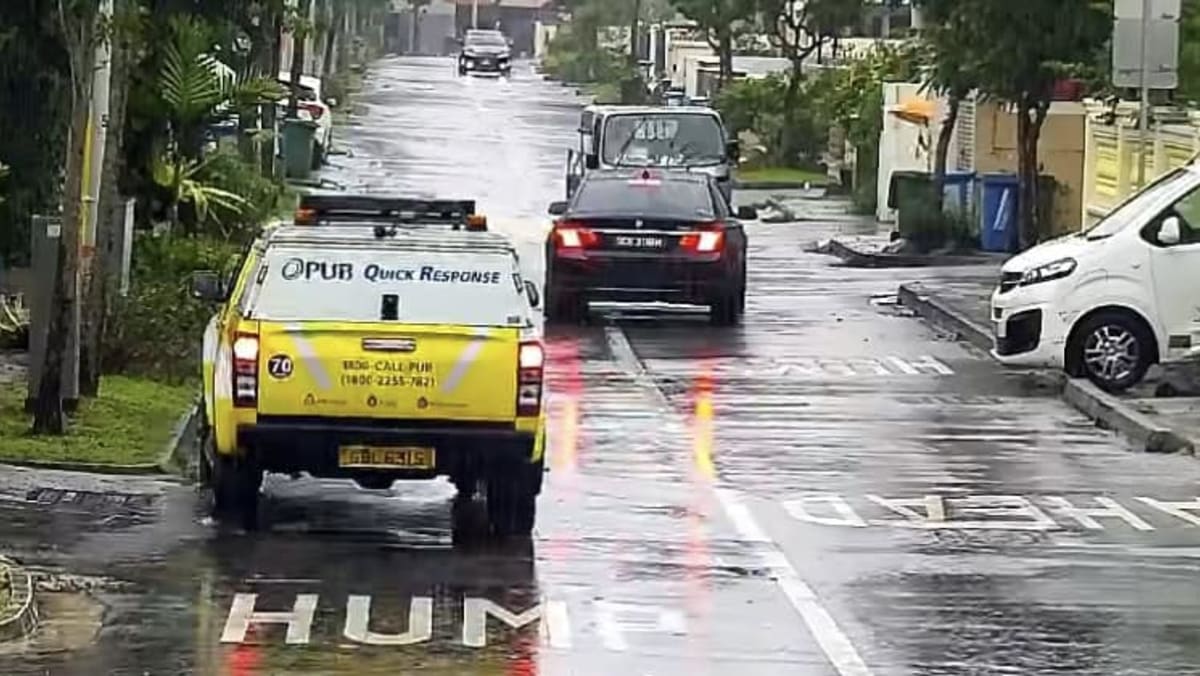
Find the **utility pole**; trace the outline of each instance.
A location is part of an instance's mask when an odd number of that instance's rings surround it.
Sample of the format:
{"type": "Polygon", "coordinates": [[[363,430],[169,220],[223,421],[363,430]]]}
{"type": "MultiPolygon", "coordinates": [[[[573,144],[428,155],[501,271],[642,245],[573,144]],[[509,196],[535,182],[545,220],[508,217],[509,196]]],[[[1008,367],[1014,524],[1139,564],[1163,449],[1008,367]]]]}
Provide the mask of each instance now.
{"type": "Polygon", "coordinates": [[[1149,124],[1149,87],[1148,74],[1150,19],[1150,14],[1152,10],[1152,0],[1142,0],[1141,31],[1140,49],[1141,51],[1139,125],[1139,147],[1137,181],[1139,190],[1145,186],[1145,182],[1148,128],[1149,124]]]}
{"type": "Polygon", "coordinates": [[[479,4],[479,0],[473,0],[472,4],[471,25],[472,29],[477,29],[478,27],[479,4]]]}

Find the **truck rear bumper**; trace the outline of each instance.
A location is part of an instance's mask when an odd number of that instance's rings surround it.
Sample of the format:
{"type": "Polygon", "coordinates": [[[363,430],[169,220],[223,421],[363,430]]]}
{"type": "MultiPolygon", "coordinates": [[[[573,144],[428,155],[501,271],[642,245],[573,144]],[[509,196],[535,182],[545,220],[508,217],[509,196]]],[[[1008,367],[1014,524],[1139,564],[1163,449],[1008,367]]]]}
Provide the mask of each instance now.
{"type": "Polygon", "coordinates": [[[531,462],[535,443],[535,434],[515,430],[511,423],[469,423],[378,420],[357,420],[335,421],[285,417],[271,418],[260,417],[256,425],[239,428],[238,445],[253,455],[265,471],[284,473],[307,473],[317,477],[352,478],[367,475],[383,475],[398,479],[425,479],[466,474],[479,477],[502,473],[531,462]],[[433,468],[414,469],[343,467],[339,465],[339,450],[348,446],[423,448],[435,451],[433,468]]]}

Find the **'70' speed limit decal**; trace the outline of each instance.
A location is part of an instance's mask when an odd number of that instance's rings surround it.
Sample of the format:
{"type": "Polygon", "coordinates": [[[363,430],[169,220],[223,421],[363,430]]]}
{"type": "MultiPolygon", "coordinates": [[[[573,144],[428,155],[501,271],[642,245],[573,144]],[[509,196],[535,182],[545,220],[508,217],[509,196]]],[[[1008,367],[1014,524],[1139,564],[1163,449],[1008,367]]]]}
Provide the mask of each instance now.
{"type": "Polygon", "coordinates": [[[284,380],[288,378],[292,375],[294,368],[293,362],[290,356],[281,354],[270,357],[267,362],[267,370],[271,377],[280,380],[284,380]]]}

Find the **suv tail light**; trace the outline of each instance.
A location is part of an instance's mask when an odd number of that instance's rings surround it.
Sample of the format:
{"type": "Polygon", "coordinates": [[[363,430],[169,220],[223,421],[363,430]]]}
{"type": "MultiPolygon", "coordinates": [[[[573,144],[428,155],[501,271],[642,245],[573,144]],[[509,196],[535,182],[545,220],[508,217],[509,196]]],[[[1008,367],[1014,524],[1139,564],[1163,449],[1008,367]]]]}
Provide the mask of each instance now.
{"type": "Polygon", "coordinates": [[[309,103],[300,105],[310,113],[314,121],[319,120],[323,116],[324,108],[317,104],[309,103]]]}
{"type": "Polygon", "coordinates": [[[257,405],[258,391],[259,338],[252,334],[238,334],[233,344],[233,367],[232,372],[234,400],[235,407],[244,408],[252,408],[257,405]]]}
{"type": "Polygon", "coordinates": [[[534,342],[522,342],[519,347],[518,360],[518,375],[516,408],[518,417],[539,416],[541,409],[544,362],[544,349],[541,342],[534,342]]]}
{"type": "Polygon", "coordinates": [[[593,248],[599,245],[600,239],[597,233],[585,227],[583,223],[572,221],[563,221],[556,224],[553,231],[554,242],[556,251],[560,252],[580,252],[585,249],[593,248]]]}
{"type": "Polygon", "coordinates": [[[718,223],[702,229],[684,234],[680,240],[680,248],[686,251],[697,253],[719,253],[723,251],[725,243],[725,233],[718,223]]]}

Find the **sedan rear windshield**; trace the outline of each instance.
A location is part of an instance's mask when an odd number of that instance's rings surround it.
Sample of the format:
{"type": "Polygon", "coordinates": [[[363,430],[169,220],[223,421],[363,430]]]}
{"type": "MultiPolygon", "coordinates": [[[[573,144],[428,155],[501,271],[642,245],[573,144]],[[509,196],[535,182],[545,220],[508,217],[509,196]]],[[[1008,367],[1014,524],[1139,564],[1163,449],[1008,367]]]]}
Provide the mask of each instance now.
{"type": "Polygon", "coordinates": [[[471,326],[523,326],[527,314],[523,283],[513,258],[501,255],[466,255],[462,253],[341,248],[315,249],[280,245],[268,250],[247,300],[246,315],[253,319],[284,322],[305,321],[373,322],[388,321],[411,324],[437,324],[471,326]]]}
{"type": "Polygon", "coordinates": [[[571,210],[574,215],[595,217],[697,220],[710,220],[716,217],[712,195],[706,183],[692,180],[658,181],[604,179],[587,181],[580,187],[571,210]]]}

